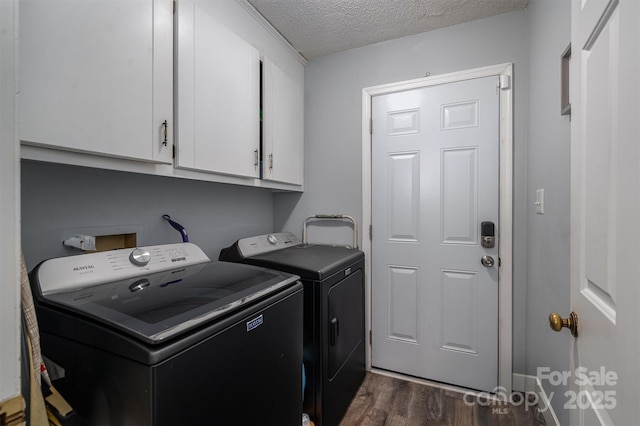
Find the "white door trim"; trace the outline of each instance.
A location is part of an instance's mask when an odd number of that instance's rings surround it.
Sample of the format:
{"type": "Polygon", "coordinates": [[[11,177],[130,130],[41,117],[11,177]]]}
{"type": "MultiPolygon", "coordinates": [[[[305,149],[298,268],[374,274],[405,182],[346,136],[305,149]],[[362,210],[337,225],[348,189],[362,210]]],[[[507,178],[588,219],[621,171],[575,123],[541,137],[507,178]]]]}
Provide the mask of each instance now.
{"type": "MultiPolygon", "coordinates": [[[[503,86],[500,91],[500,151],[500,231],[499,257],[501,262],[499,270],[499,370],[498,385],[509,394],[512,390],[512,320],[513,240],[513,92],[512,87],[513,67],[510,63],[496,65],[440,75],[364,88],[362,92],[362,222],[363,235],[362,248],[365,254],[365,305],[366,331],[370,335],[371,326],[371,241],[368,235],[372,220],[371,180],[372,176],[371,159],[371,143],[372,139],[370,131],[371,113],[371,100],[373,96],[478,78],[493,76],[499,76],[503,86]]],[[[366,354],[367,370],[371,370],[371,345],[366,345],[366,354]]]]}
{"type": "MultiPolygon", "coordinates": [[[[0,270],[2,274],[0,281],[0,337],[0,349],[0,402],[2,406],[12,398],[20,395],[21,385],[20,375],[21,371],[21,329],[20,254],[21,241],[20,224],[20,183],[19,107],[18,39],[19,8],[18,1],[0,1],[0,66],[0,226],[0,270]]],[[[8,408],[7,416],[14,414],[13,409],[8,408]]]]}

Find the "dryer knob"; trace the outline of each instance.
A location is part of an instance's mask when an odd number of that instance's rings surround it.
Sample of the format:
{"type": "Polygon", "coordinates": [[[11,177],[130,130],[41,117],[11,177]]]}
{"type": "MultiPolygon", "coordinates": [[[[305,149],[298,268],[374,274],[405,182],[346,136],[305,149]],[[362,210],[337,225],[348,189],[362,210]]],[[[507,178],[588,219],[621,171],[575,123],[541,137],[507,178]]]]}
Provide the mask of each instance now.
{"type": "Polygon", "coordinates": [[[272,245],[275,245],[278,241],[276,236],[271,234],[267,237],[268,242],[272,245]]]}
{"type": "Polygon", "coordinates": [[[148,264],[151,259],[151,254],[147,250],[139,248],[135,248],[130,254],[129,259],[131,263],[137,266],[144,266],[148,264]]]}

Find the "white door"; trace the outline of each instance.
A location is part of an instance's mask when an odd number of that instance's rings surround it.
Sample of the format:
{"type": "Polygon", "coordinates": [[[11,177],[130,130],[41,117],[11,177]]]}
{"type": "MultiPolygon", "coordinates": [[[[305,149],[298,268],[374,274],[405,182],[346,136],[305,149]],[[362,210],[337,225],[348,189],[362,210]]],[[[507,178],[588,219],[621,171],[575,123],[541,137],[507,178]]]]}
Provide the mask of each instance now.
{"type": "Polygon", "coordinates": [[[372,140],[372,366],[411,375],[480,390],[494,391],[498,383],[498,301],[499,115],[498,77],[487,77],[372,97],[373,136],[372,140]],[[482,247],[481,222],[493,222],[496,242],[493,248],[482,247]],[[482,256],[490,256],[496,263],[484,267],[481,263],[482,256]]]}
{"type": "Polygon", "coordinates": [[[578,0],[573,2],[572,17],[571,100],[572,104],[571,225],[571,308],[578,314],[578,335],[571,346],[571,390],[564,405],[570,410],[571,424],[638,424],[640,417],[640,355],[638,326],[640,322],[639,278],[640,274],[640,83],[640,3],[636,0],[578,0]]]}

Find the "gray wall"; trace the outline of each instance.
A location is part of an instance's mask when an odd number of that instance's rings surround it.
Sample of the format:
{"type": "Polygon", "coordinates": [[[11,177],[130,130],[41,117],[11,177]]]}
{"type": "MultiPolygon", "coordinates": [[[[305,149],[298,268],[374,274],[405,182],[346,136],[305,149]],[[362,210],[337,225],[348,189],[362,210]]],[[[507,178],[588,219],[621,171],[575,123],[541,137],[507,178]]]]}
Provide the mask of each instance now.
{"type": "MultiPolygon", "coordinates": [[[[536,375],[537,366],[548,367],[552,371],[569,371],[569,346],[573,339],[568,332],[556,333],[549,329],[547,317],[553,310],[565,316],[570,312],[569,266],[570,124],[568,116],[560,116],[560,56],[570,41],[570,1],[530,0],[528,11],[530,25],[529,50],[530,54],[529,83],[528,163],[527,190],[528,233],[527,246],[527,306],[526,327],[527,345],[526,374],[536,375]],[[535,190],[543,187],[545,191],[545,215],[535,214],[535,190]]],[[[563,395],[568,388],[560,386],[553,387],[546,380],[542,382],[547,394],[554,393],[552,404],[561,424],[569,424],[568,412],[562,409],[566,400],[563,395]]]]}
{"type": "Polygon", "coordinates": [[[138,232],[138,245],[162,244],[182,241],[180,235],[160,217],[166,213],[187,228],[191,242],[200,246],[210,258],[216,259],[221,248],[231,244],[238,238],[271,232],[273,225],[273,196],[270,190],[181,179],[161,177],[71,166],[22,161],[22,243],[28,270],[44,259],[79,253],[77,249],[67,248],[62,245],[63,239],[78,233],[102,235],[117,233],[138,232]]]}
{"type": "MultiPolygon", "coordinates": [[[[422,77],[428,72],[433,75],[510,62],[514,63],[515,140],[514,295],[514,372],[525,373],[526,255],[526,211],[528,207],[526,176],[527,135],[526,126],[527,113],[528,47],[528,23],[526,11],[520,11],[381,43],[311,60],[305,68],[305,194],[275,194],[274,223],[276,230],[286,230],[299,234],[305,216],[317,213],[340,213],[354,215],[361,224],[362,199],[361,104],[362,89],[366,87],[422,77]]],[[[340,235],[325,232],[316,234],[312,241],[338,241],[348,233],[340,231],[340,235]]]]}

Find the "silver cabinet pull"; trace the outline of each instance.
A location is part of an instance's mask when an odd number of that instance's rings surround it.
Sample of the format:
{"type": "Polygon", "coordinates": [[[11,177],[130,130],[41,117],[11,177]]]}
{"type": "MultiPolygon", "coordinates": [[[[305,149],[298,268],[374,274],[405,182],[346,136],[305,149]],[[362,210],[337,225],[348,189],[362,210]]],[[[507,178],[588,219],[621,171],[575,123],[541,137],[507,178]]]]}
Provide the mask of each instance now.
{"type": "Polygon", "coordinates": [[[259,152],[257,148],[255,151],[254,149],[255,159],[254,165],[257,169],[259,165],[259,152]]]}
{"type": "Polygon", "coordinates": [[[273,168],[273,154],[272,152],[269,156],[269,169],[272,170],[273,168]]]}
{"type": "Polygon", "coordinates": [[[168,140],[168,122],[166,119],[162,124],[162,125],[164,129],[164,136],[163,143],[162,141],[163,146],[167,146],[168,140]]]}

